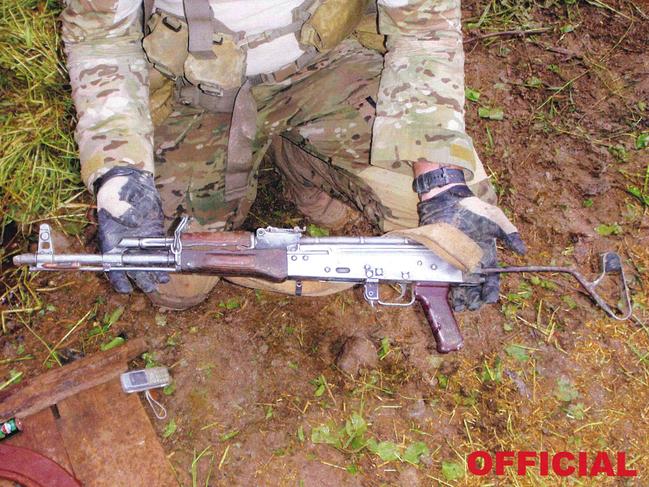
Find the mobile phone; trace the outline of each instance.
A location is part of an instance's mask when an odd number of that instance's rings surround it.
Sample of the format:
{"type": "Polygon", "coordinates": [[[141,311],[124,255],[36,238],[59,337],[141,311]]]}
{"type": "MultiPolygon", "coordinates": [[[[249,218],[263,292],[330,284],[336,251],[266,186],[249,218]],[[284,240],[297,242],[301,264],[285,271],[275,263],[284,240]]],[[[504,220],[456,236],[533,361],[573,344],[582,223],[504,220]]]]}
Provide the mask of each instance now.
{"type": "Polygon", "coordinates": [[[120,379],[123,390],[127,393],[146,391],[151,389],[165,387],[171,383],[171,378],[167,368],[163,367],[156,367],[130,371],[121,374],[120,379]]]}

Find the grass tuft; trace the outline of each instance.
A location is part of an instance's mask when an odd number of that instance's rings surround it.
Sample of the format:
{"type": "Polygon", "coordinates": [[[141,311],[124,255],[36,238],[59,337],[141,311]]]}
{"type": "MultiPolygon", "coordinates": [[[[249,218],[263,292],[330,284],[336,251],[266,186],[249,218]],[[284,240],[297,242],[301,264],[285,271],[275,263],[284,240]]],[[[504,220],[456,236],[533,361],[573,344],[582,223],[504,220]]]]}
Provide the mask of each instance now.
{"type": "Polygon", "coordinates": [[[3,2],[0,6],[0,176],[1,224],[2,228],[14,221],[25,233],[29,231],[32,224],[47,218],[56,218],[65,223],[82,223],[86,217],[81,205],[71,203],[83,192],[74,142],[72,137],[73,109],[69,94],[69,85],[64,64],[56,22],[61,5],[55,1],[18,0],[11,2],[3,2]]]}

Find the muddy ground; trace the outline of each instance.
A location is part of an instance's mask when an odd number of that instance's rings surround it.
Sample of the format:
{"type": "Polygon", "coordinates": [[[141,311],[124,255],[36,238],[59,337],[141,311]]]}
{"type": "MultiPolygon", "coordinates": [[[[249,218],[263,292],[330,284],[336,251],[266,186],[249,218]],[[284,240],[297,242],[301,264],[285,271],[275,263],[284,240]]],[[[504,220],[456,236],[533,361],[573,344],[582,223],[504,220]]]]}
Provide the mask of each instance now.
{"type": "MultiPolygon", "coordinates": [[[[155,310],[143,295],[121,296],[112,293],[103,276],[47,275],[31,281],[44,303],[40,311],[5,315],[7,332],[0,337],[0,376],[8,379],[11,369],[32,377],[54,363],[37,335],[52,346],[90,312],[60,348],[60,360],[94,352],[117,336],[158,338],[160,346],[145,359],[171,368],[175,386],[159,397],[170,413],[166,422],[152,419],[181,485],[405,485],[649,485],[649,339],[647,295],[649,261],[646,186],[648,158],[639,135],[648,130],[649,76],[647,8],[626,2],[591,2],[501,4],[465,1],[465,21],[476,24],[482,16],[481,30],[466,29],[466,85],[481,94],[477,102],[467,101],[467,125],[498,190],[501,205],[513,217],[530,250],[524,259],[503,254],[506,262],[572,265],[594,271],[599,251],[616,250],[622,255],[634,298],[636,319],[622,323],[610,320],[576,289],[575,283],[556,275],[504,277],[500,304],[457,315],[467,343],[461,353],[439,356],[420,310],[371,310],[357,288],[329,298],[296,298],[257,292],[222,282],[204,304],[183,313],[155,310]],[[639,470],[636,479],[541,478],[536,468],[525,477],[476,477],[465,472],[465,455],[478,450],[626,452],[628,467],[639,470]],[[529,28],[553,28],[536,35],[487,37],[488,32],[518,29],[521,22],[529,28]],[[479,117],[480,108],[503,108],[502,121],[479,117]],[[94,334],[119,307],[124,312],[107,330],[94,334]]],[[[246,227],[305,224],[292,206],[271,189],[263,190],[246,227]]],[[[270,166],[261,175],[268,188],[282,183],[270,166]]],[[[2,305],[4,312],[19,306],[18,295],[8,295],[2,305]]],[[[72,246],[92,248],[83,238],[72,246]]]]}

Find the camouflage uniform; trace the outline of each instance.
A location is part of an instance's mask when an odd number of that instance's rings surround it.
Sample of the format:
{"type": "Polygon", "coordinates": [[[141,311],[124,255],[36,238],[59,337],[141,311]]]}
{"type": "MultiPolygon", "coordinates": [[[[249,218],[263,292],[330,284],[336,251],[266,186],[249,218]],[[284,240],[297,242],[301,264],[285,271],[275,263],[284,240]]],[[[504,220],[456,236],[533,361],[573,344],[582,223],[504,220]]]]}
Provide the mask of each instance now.
{"type": "MultiPolygon", "coordinates": [[[[464,167],[469,183],[484,193],[486,176],[464,127],[464,103],[463,56],[459,0],[379,0],[379,31],[387,37],[385,56],[366,48],[353,39],[347,39],[333,49],[320,55],[317,61],[282,82],[262,84],[252,89],[258,107],[257,132],[252,148],[255,170],[269,148],[287,181],[288,193],[317,201],[320,194],[331,195],[356,207],[383,230],[417,226],[416,195],[411,189],[413,163],[421,160],[464,167]]],[[[172,107],[171,114],[154,127],[149,109],[149,67],[142,48],[141,11],[125,8],[129,0],[69,0],[61,18],[75,105],[79,120],[76,132],[84,180],[92,192],[94,181],[113,166],[132,165],[155,174],[168,223],[180,214],[189,213],[207,228],[220,229],[236,226],[242,222],[256,194],[256,179],[253,171],[246,196],[237,201],[225,202],[224,182],[229,116],[177,104],[172,107]]],[[[324,212],[331,204],[320,202],[324,212]]]]}

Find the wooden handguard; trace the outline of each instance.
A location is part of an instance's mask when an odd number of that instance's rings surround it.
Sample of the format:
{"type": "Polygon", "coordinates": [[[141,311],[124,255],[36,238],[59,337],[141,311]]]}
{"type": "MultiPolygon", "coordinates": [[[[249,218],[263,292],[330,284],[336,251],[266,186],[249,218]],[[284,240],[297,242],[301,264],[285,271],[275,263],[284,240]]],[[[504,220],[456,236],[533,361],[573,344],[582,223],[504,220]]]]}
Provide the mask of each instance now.
{"type": "Polygon", "coordinates": [[[187,249],[184,247],[181,254],[181,270],[184,272],[210,274],[224,276],[255,277],[278,282],[286,280],[288,276],[287,256],[286,250],[278,249],[253,249],[249,250],[223,249],[195,250],[191,248],[187,249]]]}

